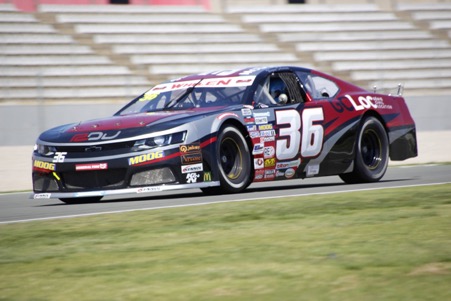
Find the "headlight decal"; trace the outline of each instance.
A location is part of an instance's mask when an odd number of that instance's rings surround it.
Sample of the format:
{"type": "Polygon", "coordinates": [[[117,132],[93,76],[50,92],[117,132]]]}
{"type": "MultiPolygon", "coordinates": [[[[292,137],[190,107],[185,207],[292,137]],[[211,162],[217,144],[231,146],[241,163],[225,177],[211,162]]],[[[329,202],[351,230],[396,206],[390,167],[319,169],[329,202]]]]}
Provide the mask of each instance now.
{"type": "Polygon", "coordinates": [[[43,156],[52,156],[56,152],[56,148],[54,146],[50,146],[41,144],[37,144],[34,146],[34,150],[38,152],[38,154],[42,155],[43,156]]]}
{"type": "Polygon", "coordinates": [[[184,142],[186,137],[186,131],[175,133],[163,135],[144,139],[137,140],[134,145],[132,149],[134,151],[139,151],[151,149],[157,147],[161,147],[170,145],[175,144],[179,144],[184,142]]]}

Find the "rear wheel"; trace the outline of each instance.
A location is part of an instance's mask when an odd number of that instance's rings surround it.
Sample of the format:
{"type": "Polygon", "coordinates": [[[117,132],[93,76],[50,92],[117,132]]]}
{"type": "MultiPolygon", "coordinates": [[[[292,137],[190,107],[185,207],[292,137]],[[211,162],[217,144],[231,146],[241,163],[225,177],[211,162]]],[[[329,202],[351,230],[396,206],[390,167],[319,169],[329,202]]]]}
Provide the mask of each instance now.
{"type": "Polygon", "coordinates": [[[208,194],[231,193],[236,193],[242,191],[250,184],[251,178],[251,159],[247,143],[240,131],[235,126],[226,126],[220,133],[218,137],[216,150],[215,154],[217,167],[219,171],[220,187],[215,187],[203,188],[202,191],[208,194]]]}
{"type": "Polygon", "coordinates": [[[340,177],[345,183],[366,183],[379,181],[385,173],[388,165],[389,157],[389,144],[387,134],[384,127],[378,119],[373,117],[368,117],[363,121],[358,134],[356,142],[354,168],[351,173],[341,174],[340,177]]]}
{"type": "Polygon", "coordinates": [[[95,203],[99,202],[102,198],[103,197],[88,197],[84,198],[60,198],[61,201],[67,204],[82,204],[91,203],[95,203]]]}

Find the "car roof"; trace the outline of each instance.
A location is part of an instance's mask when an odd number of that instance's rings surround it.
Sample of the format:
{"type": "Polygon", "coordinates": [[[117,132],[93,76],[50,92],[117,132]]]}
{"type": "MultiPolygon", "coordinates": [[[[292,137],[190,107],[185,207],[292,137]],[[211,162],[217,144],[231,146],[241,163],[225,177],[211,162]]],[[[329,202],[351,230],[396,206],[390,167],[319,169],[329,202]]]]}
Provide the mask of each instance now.
{"type": "Polygon", "coordinates": [[[176,79],[168,81],[171,82],[181,82],[193,80],[208,79],[212,78],[225,77],[254,76],[266,75],[270,73],[275,72],[286,71],[284,70],[311,72],[312,70],[307,68],[290,66],[266,66],[264,67],[249,67],[240,69],[226,70],[218,70],[210,72],[189,75],[176,79]]]}

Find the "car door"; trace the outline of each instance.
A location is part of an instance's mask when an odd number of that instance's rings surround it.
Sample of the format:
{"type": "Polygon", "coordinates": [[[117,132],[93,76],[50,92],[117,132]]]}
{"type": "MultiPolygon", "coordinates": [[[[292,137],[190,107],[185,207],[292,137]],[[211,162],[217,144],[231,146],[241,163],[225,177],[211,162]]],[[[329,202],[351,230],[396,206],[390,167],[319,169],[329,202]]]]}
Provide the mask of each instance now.
{"type": "Polygon", "coordinates": [[[339,86],[329,79],[311,74],[298,74],[291,72],[285,71],[270,74],[261,84],[262,89],[257,91],[260,98],[254,97],[262,103],[256,102],[254,113],[257,133],[254,134],[253,140],[256,144],[253,154],[257,161],[255,165],[256,176],[261,180],[270,179],[285,179],[295,177],[301,178],[342,173],[348,169],[352,161],[356,121],[347,123],[343,115],[336,107],[341,105],[337,97],[339,90],[339,86]]]}

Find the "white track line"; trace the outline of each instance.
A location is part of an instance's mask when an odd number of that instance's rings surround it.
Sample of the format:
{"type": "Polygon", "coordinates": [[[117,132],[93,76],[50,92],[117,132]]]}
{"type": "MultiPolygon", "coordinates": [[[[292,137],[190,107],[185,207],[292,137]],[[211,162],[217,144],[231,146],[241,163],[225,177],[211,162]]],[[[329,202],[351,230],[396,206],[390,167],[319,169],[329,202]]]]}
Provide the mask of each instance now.
{"type": "Polygon", "coordinates": [[[242,199],[217,201],[194,204],[188,204],[174,205],[144,208],[121,210],[92,213],[70,215],[50,217],[29,219],[9,221],[0,222],[0,225],[5,224],[22,223],[36,221],[43,221],[50,220],[92,216],[108,214],[124,213],[131,212],[153,210],[163,209],[178,208],[188,207],[195,206],[200,206],[225,203],[242,202],[258,200],[273,199],[279,199],[291,197],[296,197],[312,195],[323,195],[343,193],[357,192],[377,190],[390,189],[395,189],[412,187],[416,187],[429,186],[451,184],[451,182],[441,182],[439,183],[431,183],[427,184],[411,185],[388,187],[367,188],[339,191],[322,192],[298,194],[282,196],[261,197],[242,199]]]}

